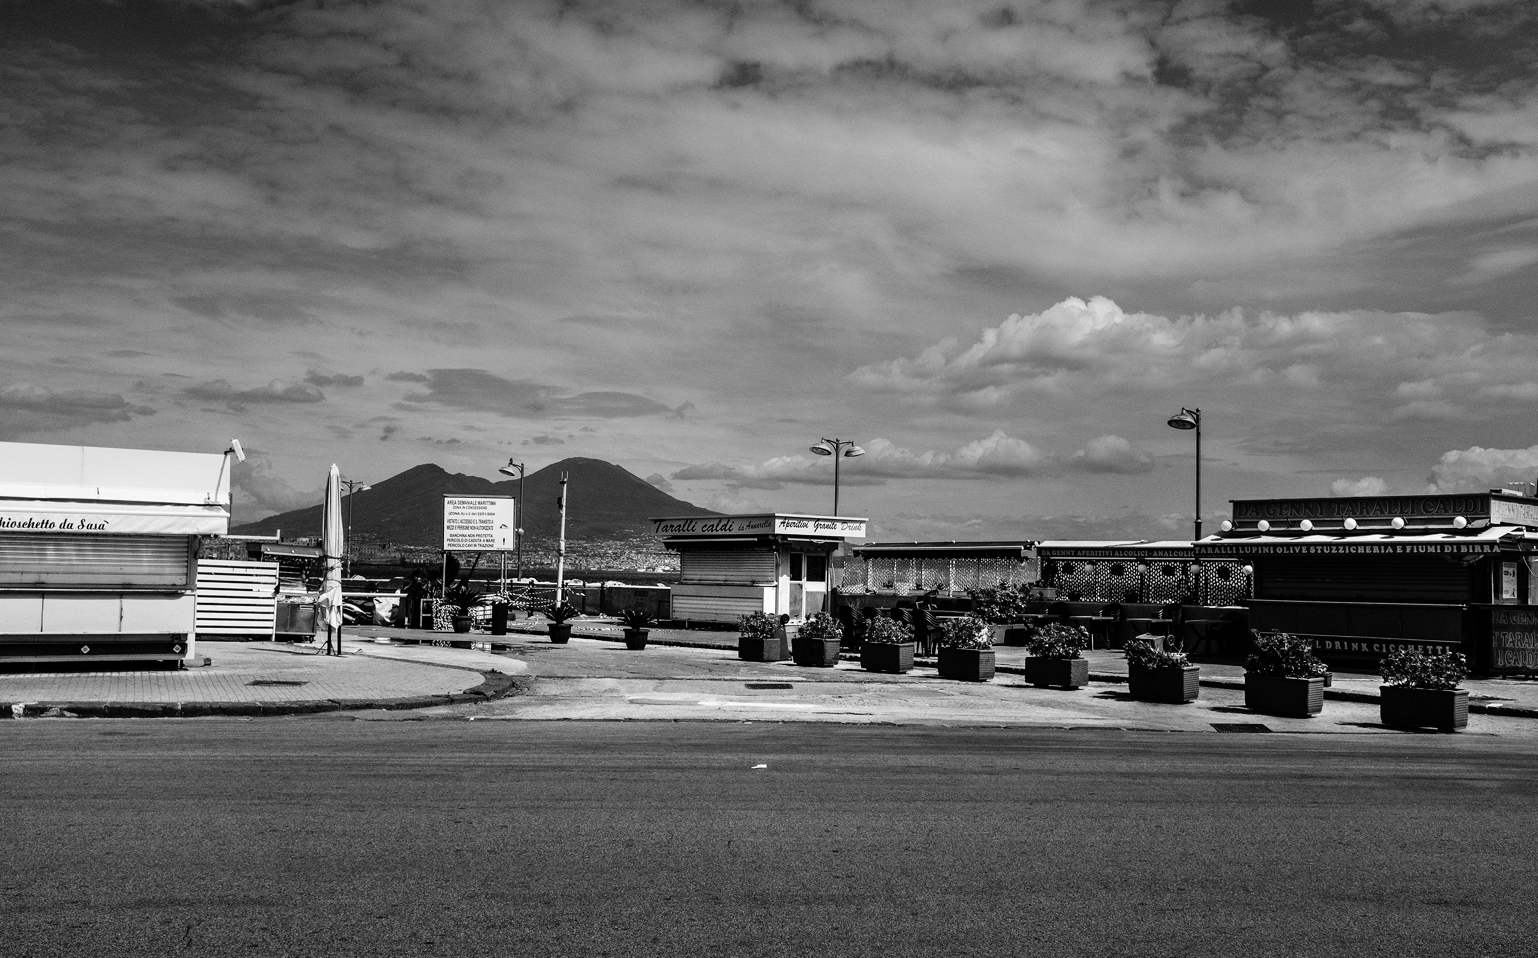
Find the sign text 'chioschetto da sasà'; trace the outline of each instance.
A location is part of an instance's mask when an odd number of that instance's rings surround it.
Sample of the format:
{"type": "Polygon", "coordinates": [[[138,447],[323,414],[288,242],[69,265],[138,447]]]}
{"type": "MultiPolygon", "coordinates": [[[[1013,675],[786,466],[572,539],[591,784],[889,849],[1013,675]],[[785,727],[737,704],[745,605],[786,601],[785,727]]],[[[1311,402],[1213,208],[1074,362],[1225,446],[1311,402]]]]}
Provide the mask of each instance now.
{"type": "Polygon", "coordinates": [[[515,500],[510,497],[455,497],[445,496],[443,512],[443,549],[450,551],[509,551],[515,547],[515,500]]]}

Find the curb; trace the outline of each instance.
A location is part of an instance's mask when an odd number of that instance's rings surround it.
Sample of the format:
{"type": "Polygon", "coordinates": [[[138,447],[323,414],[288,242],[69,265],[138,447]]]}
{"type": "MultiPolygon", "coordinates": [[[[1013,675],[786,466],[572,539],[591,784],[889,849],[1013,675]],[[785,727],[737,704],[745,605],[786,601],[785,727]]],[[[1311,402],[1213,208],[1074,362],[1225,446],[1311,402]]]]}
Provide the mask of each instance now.
{"type": "Polygon", "coordinates": [[[174,718],[288,716],[359,710],[410,710],[436,706],[491,701],[526,690],[509,675],[493,671],[482,673],[483,682],[462,692],[378,700],[360,699],[333,699],[284,702],[105,703],[36,702],[0,703],[0,719],[50,718],[174,718]]]}

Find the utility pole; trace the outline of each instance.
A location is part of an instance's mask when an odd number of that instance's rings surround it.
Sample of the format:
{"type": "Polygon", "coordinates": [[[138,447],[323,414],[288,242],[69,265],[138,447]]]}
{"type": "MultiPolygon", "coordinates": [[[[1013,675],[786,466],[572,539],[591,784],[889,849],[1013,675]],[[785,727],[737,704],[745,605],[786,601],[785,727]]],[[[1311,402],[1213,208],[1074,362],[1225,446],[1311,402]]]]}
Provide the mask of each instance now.
{"type": "Polygon", "coordinates": [[[559,480],[560,488],[560,495],[558,499],[558,504],[560,511],[560,528],[558,550],[557,580],[556,587],[556,602],[558,606],[564,604],[564,567],[566,551],[566,530],[568,473],[563,471],[559,480]]]}

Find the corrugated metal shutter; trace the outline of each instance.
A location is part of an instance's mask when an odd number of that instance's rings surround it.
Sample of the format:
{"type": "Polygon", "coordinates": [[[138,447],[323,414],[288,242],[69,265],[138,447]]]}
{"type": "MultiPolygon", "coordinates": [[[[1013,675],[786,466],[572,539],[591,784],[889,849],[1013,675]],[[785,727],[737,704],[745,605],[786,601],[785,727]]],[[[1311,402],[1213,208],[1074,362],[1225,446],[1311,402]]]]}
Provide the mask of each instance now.
{"type": "Polygon", "coordinates": [[[1461,563],[1436,556],[1310,556],[1260,556],[1255,558],[1257,598],[1395,602],[1462,603],[1470,600],[1470,569],[1461,563]]]}
{"type": "Polygon", "coordinates": [[[740,616],[763,611],[764,601],[762,596],[752,597],[681,595],[674,595],[672,599],[671,616],[675,619],[685,621],[735,623],[740,616]]]}
{"type": "Polygon", "coordinates": [[[681,565],[680,582],[761,585],[771,585],[775,580],[775,556],[772,552],[757,550],[748,551],[714,550],[687,550],[680,553],[681,565]]]}
{"type": "Polygon", "coordinates": [[[167,589],[190,591],[190,536],[107,536],[19,533],[0,533],[0,588],[167,589]]]}
{"type": "Polygon", "coordinates": [[[275,625],[278,565],[274,563],[216,560],[200,560],[197,567],[196,632],[200,635],[248,635],[272,637],[275,625]]]}

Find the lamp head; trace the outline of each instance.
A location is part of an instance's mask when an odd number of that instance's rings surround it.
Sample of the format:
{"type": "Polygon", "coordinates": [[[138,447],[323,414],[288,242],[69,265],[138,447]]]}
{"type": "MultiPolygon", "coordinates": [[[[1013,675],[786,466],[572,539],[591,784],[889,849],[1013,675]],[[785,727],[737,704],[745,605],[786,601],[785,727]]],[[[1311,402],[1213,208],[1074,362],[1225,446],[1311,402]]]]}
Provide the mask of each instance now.
{"type": "Polygon", "coordinates": [[[243,462],[247,459],[239,440],[232,438],[230,448],[226,452],[232,452],[235,456],[238,462],[243,462]]]}
{"type": "Polygon", "coordinates": [[[499,468],[499,473],[510,476],[517,477],[521,477],[523,473],[523,465],[515,463],[511,458],[507,465],[499,468]]]}
{"type": "Polygon", "coordinates": [[[810,447],[810,451],[818,455],[825,456],[830,456],[834,455],[834,451],[830,444],[825,441],[810,447]]]}
{"type": "Polygon", "coordinates": [[[846,457],[857,457],[865,455],[865,450],[858,446],[851,446],[844,450],[843,455],[846,457]]]}
{"type": "Polygon", "coordinates": [[[1167,423],[1170,427],[1182,430],[1193,430],[1198,428],[1200,418],[1198,412],[1183,407],[1179,413],[1169,419],[1167,423]]]}

